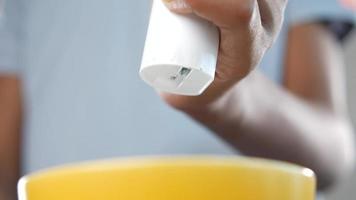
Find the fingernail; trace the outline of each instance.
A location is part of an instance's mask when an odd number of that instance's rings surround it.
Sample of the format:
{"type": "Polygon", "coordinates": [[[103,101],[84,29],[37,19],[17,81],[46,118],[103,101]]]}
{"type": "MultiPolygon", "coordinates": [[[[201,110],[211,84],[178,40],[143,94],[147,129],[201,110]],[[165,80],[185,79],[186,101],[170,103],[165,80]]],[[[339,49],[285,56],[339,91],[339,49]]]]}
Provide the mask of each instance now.
{"type": "Polygon", "coordinates": [[[174,12],[183,13],[189,13],[193,12],[191,6],[188,4],[187,4],[185,0],[163,0],[163,1],[167,7],[169,9],[174,12]]]}

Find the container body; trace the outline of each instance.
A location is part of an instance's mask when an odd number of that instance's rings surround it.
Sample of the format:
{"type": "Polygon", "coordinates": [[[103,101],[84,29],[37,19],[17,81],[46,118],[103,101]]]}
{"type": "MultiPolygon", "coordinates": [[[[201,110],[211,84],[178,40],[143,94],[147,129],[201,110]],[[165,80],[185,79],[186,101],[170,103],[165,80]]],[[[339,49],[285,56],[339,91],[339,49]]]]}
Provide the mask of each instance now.
{"type": "Polygon", "coordinates": [[[159,157],[122,159],[85,163],[68,166],[64,166],[42,171],[22,178],[18,184],[19,200],[122,200],[250,200],[315,200],[315,194],[316,182],[313,172],[309,169],[285,163],[266,160],[234,157],[194,156],[190,157],[159,157]]]}
{"type": "Polygon", "coordinates": [[[193,14],[189,15],[182,15],[173,13],[166,8],[162,0],[153,0],[153,4],[151,14],[140,72],[142,79],[150,85],[159,90],[172,93],[184,95],[199,95],[205,90],[214,79],[219,43],[219,33],[217,27],[211,23],[193,14]]]}

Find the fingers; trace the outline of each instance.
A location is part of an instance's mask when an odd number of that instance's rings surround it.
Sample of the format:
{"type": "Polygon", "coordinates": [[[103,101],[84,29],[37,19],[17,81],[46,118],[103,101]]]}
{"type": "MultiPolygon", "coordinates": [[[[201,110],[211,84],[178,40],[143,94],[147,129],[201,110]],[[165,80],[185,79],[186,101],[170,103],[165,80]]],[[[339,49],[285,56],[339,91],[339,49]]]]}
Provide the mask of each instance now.
{"type": "Polygon", "coordinates": [[[256,0],[186,0],[187,2],[193,9],[196,14],[213,22],[219,26],[229,26],[234,25],[239,23],[243,23],[250,20],[253,15],[254,11],[256,7],[256,0]]]}
{"type": "Polygon", "coordinates": [[[241,24],[246,24],[246,22],[251,22],[252,19],[257,18],[266,29],[273,32],[279,30],[283,16],[284,10],[286,6],[288,0],[163,0],[169,9],[175,12],[182,13],[191,13],[193,12],[202,17],[214,23],[220,27],[228,27],[235,26],[241,24]]]}
{"type": "Polygon", "coordinates": [[[282,24],[283,19],[284,15],[284,11],[287,3],[287,0],[257,0],[262,23],[262,24],[268,32],[269,31],[275,32],[279,30],[282,24]]]}
{"type": "Polygon", "coordinates": [[[163,0],[169,9],[176,12],[183,13],[189,13],[193,12],[198,15],[214,23],[219,26],[229,26],[243,22],[249,21],[258,7],[257,6],[256,0],[163,0]]]}
{"type": "Polygon", "coordinates": [[[183,0],[163,0],[163,1],[167,7],[169,9],[174,12],[185,14],[192,13],[193,11],[190,5],[185,2],[187,1],[183,0]]]}

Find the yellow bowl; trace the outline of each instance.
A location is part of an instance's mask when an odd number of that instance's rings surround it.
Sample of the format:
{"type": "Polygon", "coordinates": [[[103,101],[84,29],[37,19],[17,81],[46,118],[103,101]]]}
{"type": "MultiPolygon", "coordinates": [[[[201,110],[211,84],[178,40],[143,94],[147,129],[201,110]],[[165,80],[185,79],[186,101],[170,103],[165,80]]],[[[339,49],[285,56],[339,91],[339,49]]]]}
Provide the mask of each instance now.
{"type": "Polygon", "coordinates": [[[228,157],[209,157],[186,157],[136,158],[94,162],[56,168],[36,173],[22,178],[18,186],[20,200],[315,200],[315,177],[311,170],[286,163],[259,159],[228,157]]]}

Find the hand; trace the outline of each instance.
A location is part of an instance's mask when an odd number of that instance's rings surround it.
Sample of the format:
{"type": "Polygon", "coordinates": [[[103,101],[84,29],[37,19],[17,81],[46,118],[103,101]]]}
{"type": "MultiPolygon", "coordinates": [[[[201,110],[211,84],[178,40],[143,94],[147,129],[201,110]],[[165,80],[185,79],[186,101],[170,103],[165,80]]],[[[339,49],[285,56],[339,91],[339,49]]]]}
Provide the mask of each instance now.
{"type": "Polygon", "coordinates": [[[215,24],[220,29],[220,46],[215,80],[212,84],[201,96],[195,97],[190,97],[161,93],[162,97],[171,105],[179,109],[208,105],[221,97],[234,85],[249,75],[250,72],[254,70],[261,60],[263,56],[273,43],[279,32],[283,21],[284,12],[287,0],[163,0],[167,6],[171,11],[183,14],[193,13],[215,24]]]}

